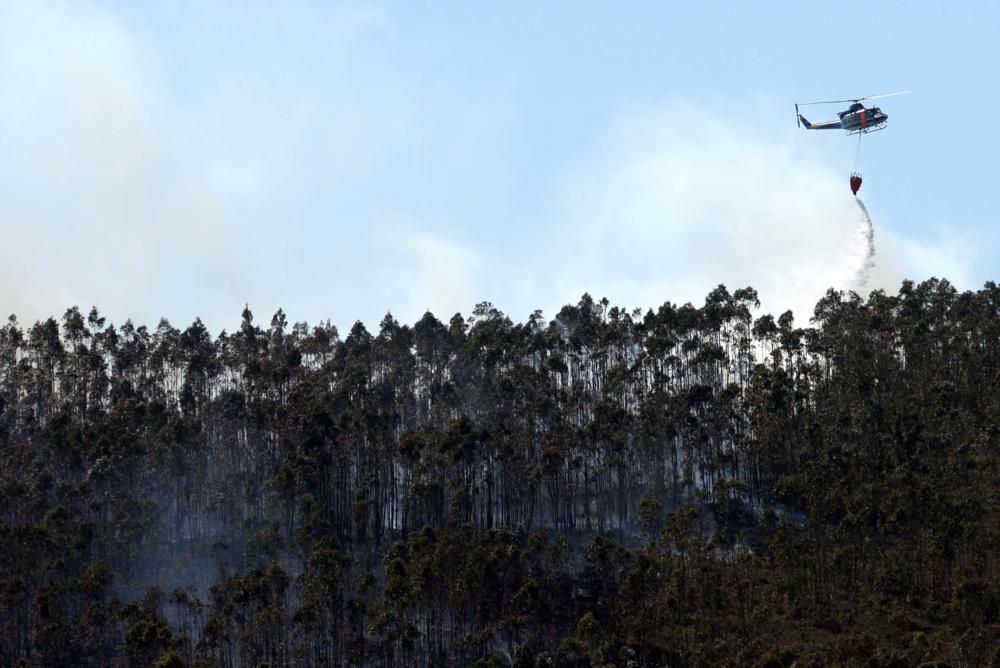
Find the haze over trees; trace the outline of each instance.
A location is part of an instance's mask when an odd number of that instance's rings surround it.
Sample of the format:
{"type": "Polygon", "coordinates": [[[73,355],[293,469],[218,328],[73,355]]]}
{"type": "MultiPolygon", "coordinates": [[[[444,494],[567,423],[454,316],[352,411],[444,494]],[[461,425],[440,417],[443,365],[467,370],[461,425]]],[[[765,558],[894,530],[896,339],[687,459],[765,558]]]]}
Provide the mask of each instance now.
{"type": "Polygon", "coordinates": [[[538,312],[517,324],[487,302],[444,323],[429,313],[410,326],[386,316],[375,334],[358,323],[344,336],[331,325],[290,324],[281,310],[264,327],[245,309],[240,330],[213,337],[202,323],[113,326],[95,308],[23,327],[13,316],[0,331],[0,665],[89,666],[480,666],[918,665],[990,666],[1000,660],[1000,289],[991,282],[975,293],[935,279],[868,298],[831,291],[817,304],[811,327],[801,327],[790,315],[758,315],[756,291],[713,289],[702,306],[664,304],[653,312],[628,312],[586,295],[548,321],[538,312]]]}

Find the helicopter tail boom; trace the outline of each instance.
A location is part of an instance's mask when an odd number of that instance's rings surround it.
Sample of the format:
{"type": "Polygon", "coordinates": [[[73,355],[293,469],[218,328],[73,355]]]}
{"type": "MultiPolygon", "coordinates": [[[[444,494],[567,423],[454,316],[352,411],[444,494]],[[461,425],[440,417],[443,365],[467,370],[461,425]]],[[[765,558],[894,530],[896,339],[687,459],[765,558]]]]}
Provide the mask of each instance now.
{"type": "Polygon", "coordinates": [[[841,123],[837,121],[832,121],[820,123],[812,123],[799,113],[798,118],[799,122],[807,129],[812,130],[841,129],[842,127],[841,123]]]}

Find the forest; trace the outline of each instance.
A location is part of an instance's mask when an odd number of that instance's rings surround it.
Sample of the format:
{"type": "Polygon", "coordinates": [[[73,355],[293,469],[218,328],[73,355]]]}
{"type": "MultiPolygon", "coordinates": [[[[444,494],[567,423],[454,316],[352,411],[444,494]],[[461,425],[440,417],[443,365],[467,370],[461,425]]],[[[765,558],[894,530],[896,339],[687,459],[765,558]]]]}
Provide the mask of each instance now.
{"type": "Polygon", "coordinates": [[[486,302],[445,322],[428,313],[411,326],[386,315],[375,334],[357,322],[345,336],[330,324],[291,324],[280,309],[265,326],[246,308],[238,331],[213,336],[199,319],[186,328],[109,323],[96,308],[26,325],[11,316],[0,330],[0,666],[274,667],[281,666],[1000,666],[1000,286],[962,292],[941,278],[868,296],[830,290],[804,319],[763,314],[755,290],[715,288],[701,305],[665,303],[657,309],[628,311],[587,295],[549,319],[539,311],[518,323],[486,302]]]}

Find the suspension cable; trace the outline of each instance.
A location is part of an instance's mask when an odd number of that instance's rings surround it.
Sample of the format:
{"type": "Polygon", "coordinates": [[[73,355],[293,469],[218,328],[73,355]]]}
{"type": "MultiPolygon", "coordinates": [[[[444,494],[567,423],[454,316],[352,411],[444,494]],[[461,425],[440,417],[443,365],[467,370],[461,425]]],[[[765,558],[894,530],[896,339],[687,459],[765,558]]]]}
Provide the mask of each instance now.
{"type": "Polygon", "coordinates": [[[861,139],[864,132],[858,132],[858,141],[856,147],[855,157],[854,162],[854,173],[858,173],[860,159],[861,139]]]}

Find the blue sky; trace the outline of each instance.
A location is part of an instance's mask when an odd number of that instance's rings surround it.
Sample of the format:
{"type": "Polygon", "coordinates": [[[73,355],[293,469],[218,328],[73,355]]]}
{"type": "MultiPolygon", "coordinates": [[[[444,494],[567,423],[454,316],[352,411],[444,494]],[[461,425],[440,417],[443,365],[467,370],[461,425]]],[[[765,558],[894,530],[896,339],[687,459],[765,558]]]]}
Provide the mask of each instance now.
{"type": "MultiPolygon", "coordinates": [[[[152,324],[162,314],[181,326],[199,315],[215,329],[232,326],[246,301],[264,321],[281,305],[293,320],[331,319],[342,327],[359,317],[373,327],[387,310],[410,322],[430,307],[442,320],[487,299],[520,320],[539,307],[549,313],[586,290],[628,307],[699,300],[716,283],[755,285],[769,310],[793,307],[801,315],[826,287],[857,287],[858,215],[846,183],[854,160],[854,140],[836,133],[806,133],[795,128],[792,103],[915,89],[911,95],[878,101],[890,117],[888,130],[862,140],[863,197],[875,223],[877,265],[866,286],[894,289],[902,277],[946,276],[969,290],[995,277],[998,253],[992,192],[1000,133],[989,118],[999,101],[993,68],[999,60],[1000,10],[995,3],[497,3],[95,3],[10,0],[0,6],[0,216],[11,244],[0,251],[0,308],[27,320],[95,303],[118,323],[129,317],[152,324]]],[[[811,107],[811,116],[830,118],[837,108],[811,107]]]]}

